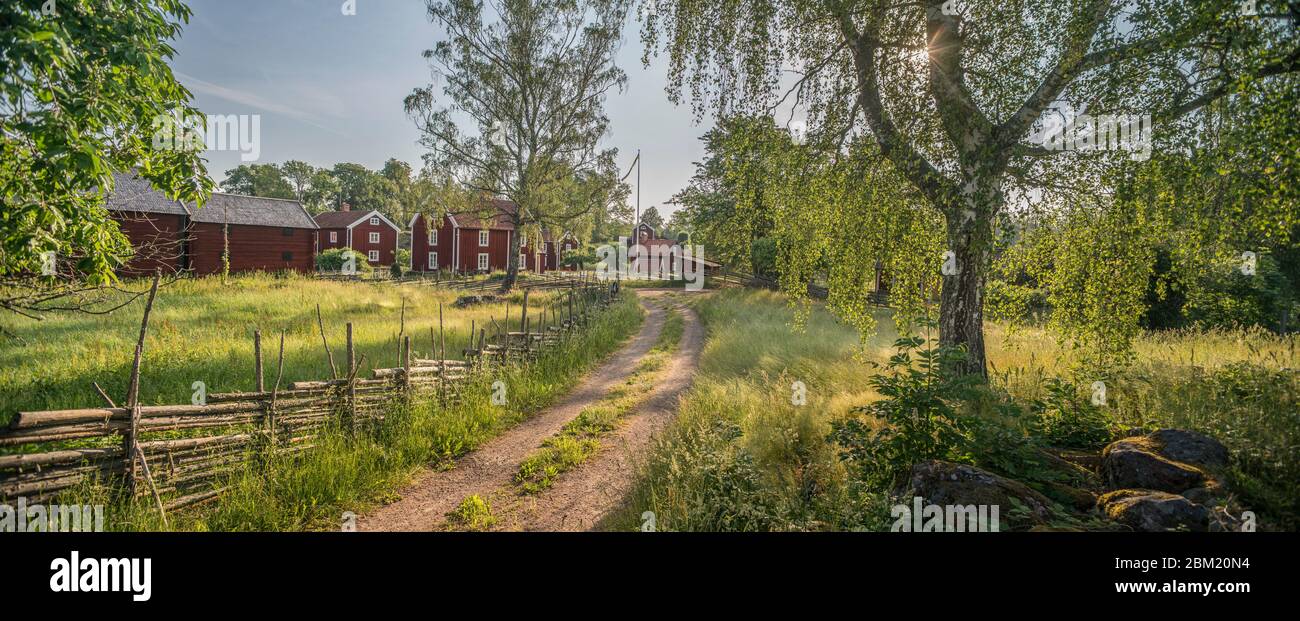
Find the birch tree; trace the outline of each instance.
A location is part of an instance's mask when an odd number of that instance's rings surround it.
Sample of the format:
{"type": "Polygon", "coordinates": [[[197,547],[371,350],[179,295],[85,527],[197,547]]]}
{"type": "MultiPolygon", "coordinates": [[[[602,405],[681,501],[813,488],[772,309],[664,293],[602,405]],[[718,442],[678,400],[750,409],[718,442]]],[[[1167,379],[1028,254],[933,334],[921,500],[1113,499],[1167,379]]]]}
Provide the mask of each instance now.
{"type": "MultiPolygon", "coordinates": [[[[1295,26],[1297,3],[1223,0],[761,0],[645,0],[640,11],[647,58],[661,50],[669,56],[669,99],[690,102],[697,114],[774,113],[784,102],[807,114],[807,147],[835,160],[851,154],[853,145],[878,161],[847,184],[884,171],[904,181],[907,191],[896,200],[920,204],[939,219],[945,255],[926,258],[942,272],[939,299],[940,343],[967,349],[966,372],[984,374],[984,291],[997,220],[1021,197],[1060,188],[1068,201],[1100,194],[1110,173],[1134,157],[1134,151],[1097,149],[1094,141],[1060,146],[1060,136],[1098,135],[1097,115],[1104,113],[1149,121],[1157,149],[1183,149],[1197,142],[1205,108],[1232,99],[1238,114],[1280,114],[1276,109],[1251,109],[1258,93],[1278,80],[1293,80],[1300,63],[1295,26]]],[[[1296,218],[1294,202],[1289,211],[1274,214],[1286,230],[1296,218]]],[[[1294,188],[1295,167],[1280,166],[1294,188]]],[[[889,207],[878,203],[861,206],[868,211],[889,207]]],[[[1287,123],[1295,131],[1294,109],[1287,123]]],[[[1294,165],[1295,153],[1281,155],[1294,165]]],[[[863,193],[880,186],[864,183],[863,193]]]]}
{"type": "MultiPolygon", "coordinates": [[[[608,120],[603,109],[606,94],[625,85],[627,76],[614,64],[628,7],[627,0],[428,0],[429,17],[446,35],[424,54],[433,68],[434,83],[417,89],[405,99],[405,108],[421,130],[427,165],[446,174],[485,198],[500,197],[513,202],[518,208],[492,207],[513,224],[517,234],[548,229],[557,233],[601,206],[590,191],[592,178],[608,189],[618,184],[613,149],[600,150],[599,141],[607,132],[608,120]],[[579,198],[566,195],[576,187],[586,188],[579,198]]],[[[514,287],[519,269],[520,234],[512,235],[504,290],[514,287]]],[[[593,194],[617,195],[610,190],[593,194]]]]}

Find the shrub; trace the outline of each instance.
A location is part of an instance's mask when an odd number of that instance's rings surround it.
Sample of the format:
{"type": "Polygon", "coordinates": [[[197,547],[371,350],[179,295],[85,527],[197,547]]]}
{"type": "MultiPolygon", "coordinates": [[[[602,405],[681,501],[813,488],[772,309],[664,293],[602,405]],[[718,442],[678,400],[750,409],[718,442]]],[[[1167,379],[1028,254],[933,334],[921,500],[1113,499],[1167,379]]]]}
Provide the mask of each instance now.
{"type": "Polygon", "coordinates": [[[877,489],[893,487],[901,483],[913,464],[928,459],[971,462],[966,450],[971,431],[970,420],[959,415],[962,401],[972,396],[977,378],[971,375],[961,375],[953,371],[965,357],[964,351],[939,346],[920,337],[904,337],[895,342],[896,353],[889,359],[882,372],[872,377],[869,382],[883,398],[857,410],[875,420],[851,419],[835,423],[832,436],[843,448],[845,458],[852,463],[866,482],[877,489]]]}
{"type": "Polygon", "coordinates": [[[1114,425],[1105,411],[1100,407],[1093,404],[1090,396],[1085,397],[1077,384],[1054,377],[1047,379],[1043,385],[1046,395],[1030,404],[1037,433],[1049,444],[1056,447],[1087,449],[1099,448],[1110,440],[1115,434],[1114,425]]]}
{"type": "Polygon", "coordinates": [[[317,255],[315,260],[317,270],[323,272],[341,272],[350,254],[355,257],[355,267],[357,275],[365,275],[373,273],[373,268],[366,259],[365,255],[347,248],[337,248],[324,251],[317,255]]]}

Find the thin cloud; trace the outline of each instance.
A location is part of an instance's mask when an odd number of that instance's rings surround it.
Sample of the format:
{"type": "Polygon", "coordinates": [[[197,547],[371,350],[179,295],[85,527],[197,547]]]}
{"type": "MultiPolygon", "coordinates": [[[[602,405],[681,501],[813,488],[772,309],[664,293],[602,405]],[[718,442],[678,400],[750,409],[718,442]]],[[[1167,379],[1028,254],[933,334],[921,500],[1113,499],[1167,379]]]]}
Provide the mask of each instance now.
{"type": "Polygon", "coordinates": [[[317,115],[289,106],[272,101],[251,93],[218,85],[177,71],[175,75],[189,88],[194,92],[211,96],[235,103],[286,116],[312,126],[342,136],[346,135],[334,129],[321,124],[323,120],[317,115]]]}

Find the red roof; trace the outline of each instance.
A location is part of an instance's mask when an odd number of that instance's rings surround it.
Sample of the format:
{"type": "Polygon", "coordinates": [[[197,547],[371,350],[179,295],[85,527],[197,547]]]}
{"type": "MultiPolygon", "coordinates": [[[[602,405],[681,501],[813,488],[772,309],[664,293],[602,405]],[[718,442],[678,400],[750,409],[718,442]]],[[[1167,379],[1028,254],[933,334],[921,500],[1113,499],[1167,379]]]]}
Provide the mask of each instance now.
{"type": "Polygon", "coordinates": [[[485,201],[484,207],[480,210],[449,214],[455,227],[470,229],[478,229],[513,230],[514,226],[511,217],[518,209],[517,204],[512,201],[501,199],[491,199],[485,201]]]}

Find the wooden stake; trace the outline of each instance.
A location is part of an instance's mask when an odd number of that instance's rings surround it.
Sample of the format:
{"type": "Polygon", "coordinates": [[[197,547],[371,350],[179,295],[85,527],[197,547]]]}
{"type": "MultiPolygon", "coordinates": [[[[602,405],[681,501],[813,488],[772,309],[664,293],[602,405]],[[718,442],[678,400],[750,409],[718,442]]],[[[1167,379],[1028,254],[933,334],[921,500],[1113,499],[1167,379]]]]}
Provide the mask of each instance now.
{"type": "Polygon", "coordinates": [[[265,391],[264,382],[262,349],[261,344],[261,332],[258,330],[254,332],[255,376],[255,390],[260,393],[265,391]]]}
{"type": "Polygon", "coordinates": [[[346,328],[346,336],[347,360],[349,372],[348,380],[348,413],[349,419],[347,423],[348,429],[350,433],[355,433],[356,429],[356,404],[355,379],[358,369],[356,354],[353,335],[353,324],[348,322],[346,328]]]}
{"type": "Polygon", "coordinates": [[[153,280],[144,311],[139,336],[135,350],[128,390],[127,407],[131,409],[131,415],[129,427],[124,439],[124,454],[130,456],[127,460],[127,480],[130,498],[134,498],[136,491],[136,472],[138,445],[138,426],[140,417],[139,390],[142,360],[148,325],[160,278],[160,272],[156,272],[153,280]]]}
{"type": "Polygon", "coordinates": [[[318,324],[324,348],[329,362],[331,373],[331,379],[338,379],[337,369],[326,336],[319,303],[316,306],[318,320],[318,324]]]}

